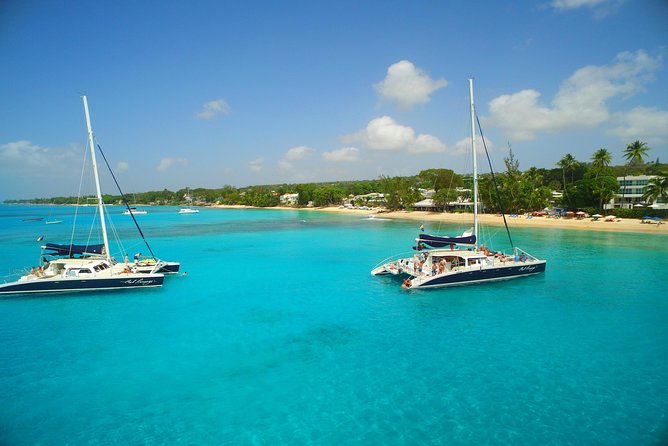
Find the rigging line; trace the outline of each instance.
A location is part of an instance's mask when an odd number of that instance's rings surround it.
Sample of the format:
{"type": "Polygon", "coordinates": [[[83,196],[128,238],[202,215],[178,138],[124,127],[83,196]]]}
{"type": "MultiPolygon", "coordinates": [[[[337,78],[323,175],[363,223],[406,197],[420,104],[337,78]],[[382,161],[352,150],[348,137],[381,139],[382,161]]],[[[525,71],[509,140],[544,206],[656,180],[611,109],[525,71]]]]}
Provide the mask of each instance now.
{"type": "Polygon", "coordinates": [[[113,172],[99,144],[97,146],[108,168],[120,194],[122,198],[123,202],[128,210],[146,246],[154,259],[157,259],[143,233],[133,213],[130,209],[129,204],[117,181],[113,172]]]}
{"type": "Polygon", "coordinates": [[[83,186],[84,176],[86,169],[86,163],[88,155],[88,143],[87,143],[84,150],[84,160],[83,160],[79,186],[77,194],[77,202],[75,207],[74,218],[71,232],[70,243],[70,250],[68,254],[71,256],[72,254],[72,246],[74,242],[74,238],[76,229],[79,208],[81,200],[81,195],[83,186]]]}
{"type": "Polygon", "coordinates": [[[490,169],[491,174],[494,185],[496,191],[500,209],[503,219],[506,230],[510,243],[512,249],[515,249],[506,219],[505,212],[502,199],[501,198],[498,186],[487,148],[485,140],[482,129],[480,123],[478,115],[476,113],[475,118],[480,132],[481,138],[490,169]]]}

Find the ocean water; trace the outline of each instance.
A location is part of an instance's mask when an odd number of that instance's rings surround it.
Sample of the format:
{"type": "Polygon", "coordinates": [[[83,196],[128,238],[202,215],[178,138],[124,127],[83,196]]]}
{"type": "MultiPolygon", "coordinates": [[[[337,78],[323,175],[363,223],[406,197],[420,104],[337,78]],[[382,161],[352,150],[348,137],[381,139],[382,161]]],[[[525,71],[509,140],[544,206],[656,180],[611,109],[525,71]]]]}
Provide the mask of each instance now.
{"type": "MultiPolygon", "coordinates": [[[[4,445],[159,444],[182,445],[425,445],[656,445],[668,442],[668,237],[642,234],[523,229],[512,232],[516,244],[549,261],[546,274],[498,283],[437,290],[406,292],[391,278],[371,277],[368,271],[385,257],[409,250],[419,222],[372,221],[356,216],[299,211],[205,209],[195,215],[177,215],[177,208],[148,208],[150,214],[137,217],[157,256],[181,261],[187,276],[167,278],[163,289],[0,298],[0,443],[4,445]]],[[[40,235],[47,242],[69,241],[72,207],[1,206],[0,214],[0,276],[38,261],[40,235]],[[60,226],[21,220],[28,217],[62,218],[60,226]]],[[[115,208],[114,227],[129,252],[146,251],[127,218],[115,208]]],[[[86,208],[78,228],[85,230],[94,208],[86,208]]],[[[496,249],[503,248],[503,233],[495,231],[496,249]]]]}

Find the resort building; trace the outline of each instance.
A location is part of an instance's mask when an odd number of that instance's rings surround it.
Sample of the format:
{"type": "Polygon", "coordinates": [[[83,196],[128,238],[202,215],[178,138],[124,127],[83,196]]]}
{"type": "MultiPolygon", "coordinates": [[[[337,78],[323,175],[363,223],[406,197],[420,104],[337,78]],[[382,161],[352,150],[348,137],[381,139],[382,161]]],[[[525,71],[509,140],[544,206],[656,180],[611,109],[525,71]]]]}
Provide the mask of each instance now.
{"type": "Polygon", "coordinates": [[[293,206],[298,204],[299,197],[299,193],[289,194],[290,193],[286,193],[282,195],[279,198],[281,205],[293,206]]]}
{"type": "Polygon", "coordinates": [[[668,208],[668,204],[658,200],[654,203],[647,203],[643,198],[646,188],[650,180],[657,177],[656,175],[639,175],[635,176],[617,177],[619,188],[618,192],[612,200],[607,204],[603,206],[606,209],[644,207],[646,206],[660,209],[664,209],[668,208]]]}

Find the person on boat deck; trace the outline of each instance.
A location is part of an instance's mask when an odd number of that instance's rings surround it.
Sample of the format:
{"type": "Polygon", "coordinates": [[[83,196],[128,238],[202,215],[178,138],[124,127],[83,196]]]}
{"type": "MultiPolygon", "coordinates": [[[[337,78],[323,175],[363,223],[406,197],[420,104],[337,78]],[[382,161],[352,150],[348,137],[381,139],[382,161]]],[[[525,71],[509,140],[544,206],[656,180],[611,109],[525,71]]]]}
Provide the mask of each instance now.
{"type": "Polygon", "coordinates": [[[139,262],[139,259],[142,254],[143,253],[136,253],[134,256],[134,262],[135,266],[137,266],[139,262]]]}
{"type": "Polygon", "coordinates": [[[44,274],[42,266],[39,266],[37,270],[37,273],[36,273],[38,277],[40,277],[44,275],[44,274]]]}
{"type": "Polygon", "coordinates": [[[36,272],[34,267],[31,267],[30,274],[31,275],[35,275],[36,272]]]}

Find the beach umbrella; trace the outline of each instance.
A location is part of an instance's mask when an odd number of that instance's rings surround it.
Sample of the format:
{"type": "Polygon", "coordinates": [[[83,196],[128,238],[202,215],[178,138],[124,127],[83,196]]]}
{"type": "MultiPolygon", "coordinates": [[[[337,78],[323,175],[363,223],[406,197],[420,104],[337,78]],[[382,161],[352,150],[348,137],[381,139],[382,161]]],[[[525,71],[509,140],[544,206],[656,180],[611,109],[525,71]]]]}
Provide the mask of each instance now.
{"type": "Polygon", "coordinates": [[[600,218],[603,216],[600,214],[595,214],[591,216],[594,218],[600,218]]]}
{"type": "Polygon", "coordinates": [[[644,207],[644,205],[640,204],[635,204],[634,207],[644,207]]]}
{"type": "Polygon", "coordinates": [[[651,217],[651,219],[657,221],[661,220],[661,217],[655,216],[656,217],[651,217]]]}
{"type": "Polygon", "coordinates": [[[649,216],[645,215],[647,216],[643,216],[642,219],[651,219],[654,217],[649,216]]]}

